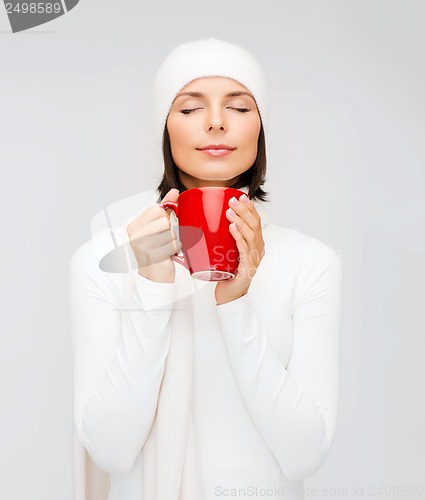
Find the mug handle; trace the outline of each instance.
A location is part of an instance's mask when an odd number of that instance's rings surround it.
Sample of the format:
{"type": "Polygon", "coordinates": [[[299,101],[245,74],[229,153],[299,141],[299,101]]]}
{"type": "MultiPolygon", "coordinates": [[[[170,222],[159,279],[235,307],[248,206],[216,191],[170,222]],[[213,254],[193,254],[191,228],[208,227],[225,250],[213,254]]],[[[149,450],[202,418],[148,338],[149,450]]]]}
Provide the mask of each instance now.
{"type": "MultiPolygon", "coordinates": [[[[167,201],[165,202],[161,202],[159,206],[164,209],[168,208],[174,211],[175,214],[178,219],[178,203],[167,201]]],[[[188,263],[184,255],[180,256],[177,254],[175,254],[170,257],[170,259],[182,265],[189,271],[190,271],[188,263]]]]}

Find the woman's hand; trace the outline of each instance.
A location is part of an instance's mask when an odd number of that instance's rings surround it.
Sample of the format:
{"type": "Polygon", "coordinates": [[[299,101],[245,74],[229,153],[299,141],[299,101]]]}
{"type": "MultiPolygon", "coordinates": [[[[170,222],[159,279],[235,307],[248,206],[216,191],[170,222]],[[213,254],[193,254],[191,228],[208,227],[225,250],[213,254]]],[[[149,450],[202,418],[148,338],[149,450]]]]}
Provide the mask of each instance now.
{"type": "MultiPolygon", "coordinates": [[[[128,225],[127,230],[131,247],[138,263],[138,271],[141,276],[156,282],[174,282],[175,278],[175,263],[171,260],[171,256],[181,250],[181,243],[176,234],[171,228],[170,216],[167,211],[156,204],[146,210],[128,225]]],[[[178,189],[172,188],[166,195],[162,201],[177,201],[179,194],[178,189]]]]}
{"type": "Polygon", "coordinates": [[[250,284],[265,253],[265,245],[262,235],[261,220],[259,215],[253,204],[246,195],[240,195],[238,206],[234,204],[235,198],[229,199],[229,208],[226,213],[227,219],[231,222],[229,229],[236,242],[239,253],[239,265],[236,272],[236,276],[232,279],[218,282],[215,289],[215,297],[217,305],[223,304],[236,299],[246,294],[248,291],[250,284]]]}

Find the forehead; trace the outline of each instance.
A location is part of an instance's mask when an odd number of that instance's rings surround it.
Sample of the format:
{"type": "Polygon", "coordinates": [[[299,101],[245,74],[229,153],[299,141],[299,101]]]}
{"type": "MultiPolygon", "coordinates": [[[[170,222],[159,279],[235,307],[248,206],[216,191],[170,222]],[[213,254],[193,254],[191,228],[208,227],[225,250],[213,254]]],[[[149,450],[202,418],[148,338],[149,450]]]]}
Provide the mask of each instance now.
{"type": "Polygon", "coordinates": [[[236,91],[243,91],[248,92],[248,90],[245,86],[238,82],[230,78],[224,77],[219,77],[213,76],[211,77],[204,77],[196,79],[190,82],[179,91],[182,92],[199,92],[205,94],[223,93],[223,94],[236,91]]]}

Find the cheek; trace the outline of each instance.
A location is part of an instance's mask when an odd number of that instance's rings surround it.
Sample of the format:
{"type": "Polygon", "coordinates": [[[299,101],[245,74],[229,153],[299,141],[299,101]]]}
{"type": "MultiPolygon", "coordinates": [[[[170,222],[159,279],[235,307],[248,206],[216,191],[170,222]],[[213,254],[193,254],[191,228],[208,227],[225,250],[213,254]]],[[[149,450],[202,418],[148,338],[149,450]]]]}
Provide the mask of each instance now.
{"type": "Polygon", "coordinates": [[[184,135],[179,127],[173,126],[171,123],[168,128],[170,143],[171,151],[174,159],[181,154],[184,150],[184,135]]]}
{"type": "Polygon", "coordinates": [[[244,131],[243,136],[245,144],[245,150],[248,157],[254,161],[257,154],[257,150],[258,140],[260,129],[260,127],[255,124],[246,128],[244,131]]]}
{"type": "Polygon", "coordinates": [[[181,152],[185,149],[191,148],[191,146],[189,138],[193,136],[193,133],[187,122],[183,121],[170,121],[168,125],[168,130],[170,138],[170,143],[173,151],[177,152],[177,151],[181,152]]]}
{"type": "Polygon", "coordinates": [[[169,120],[168,125],[168,129],[170,140],[171,155],[176,165],[182,170],[186,172],[192,163],[193,161],[193,152],[194,148],[189,139],[193,137],[193,132],[186,122],[177,120],[175,121],[169,120]]]}

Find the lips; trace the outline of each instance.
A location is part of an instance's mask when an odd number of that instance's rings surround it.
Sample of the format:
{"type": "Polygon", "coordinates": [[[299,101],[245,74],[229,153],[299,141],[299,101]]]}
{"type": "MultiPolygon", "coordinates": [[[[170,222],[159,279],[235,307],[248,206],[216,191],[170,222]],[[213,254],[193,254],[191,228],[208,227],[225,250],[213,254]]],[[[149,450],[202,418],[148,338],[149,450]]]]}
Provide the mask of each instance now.
{"type": "Polygon", "coordinates": [[[216,145],[213,144],[197,149],[203,152],[212,156],[223,156],[229,154],[235,149],[237,149],[224,144],[220,144],[216,145]]]}
{"type": "Polygon", "coordinates": [[[236,149],[224,144],[220,144],[216,145],[211,144],[204,147],[200,148],[197,149],[204,150],[231,150],[236,149]]]}

